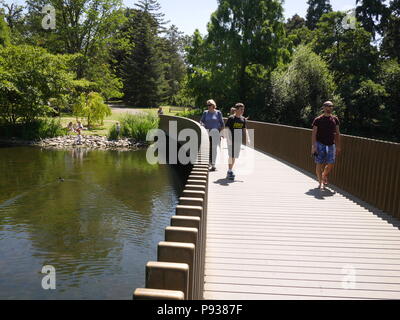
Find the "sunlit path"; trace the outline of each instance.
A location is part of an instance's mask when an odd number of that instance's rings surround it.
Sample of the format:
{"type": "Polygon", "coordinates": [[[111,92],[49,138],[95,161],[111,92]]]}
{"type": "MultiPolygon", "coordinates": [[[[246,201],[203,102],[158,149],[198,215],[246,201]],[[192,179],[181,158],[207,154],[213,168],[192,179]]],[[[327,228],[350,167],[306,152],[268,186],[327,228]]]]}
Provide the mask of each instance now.
{"type": "MultiPolygon", "coordinates": [[[[218,171],[210,174],[208,206],[206,264],[204,299],[388,299],[400,299],[400,232],[396,220],[374,210],[370,211],[359,202],[355,202],[331,189],[322,192],[317,189],[317,182],[309,176],[259,151],[248,149],[243,153],[235,171],[236,181],[226,181],[227,165],[219,156],[218,171]]],[[[227,152],[225,145],[222,150],[225,156],[227,152]]]]}

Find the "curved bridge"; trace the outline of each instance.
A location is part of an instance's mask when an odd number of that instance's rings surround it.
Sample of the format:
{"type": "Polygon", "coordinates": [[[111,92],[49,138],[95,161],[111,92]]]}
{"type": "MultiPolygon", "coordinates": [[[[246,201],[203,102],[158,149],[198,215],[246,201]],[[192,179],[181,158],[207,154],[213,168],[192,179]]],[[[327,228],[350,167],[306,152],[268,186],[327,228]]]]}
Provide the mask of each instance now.
{"type": "MultiPolygon", "coordinates": [[[[172,217],[172,227],[166,228],[166,242],[160,244],[157,263],[149,263],[147,267],[146,289],[137,289],[134,297],[138,299],[382,299],[400,299],[400,293],[400,144],[390,143],[342,135],[343,152],[331,177],[332,186],[325,191],[318,190],[314,175],[314,164],[310,154],[311,130],[256,122],[248,122],[255,131],[255,150],[245,147],[235,170],[237,178],[234,182],[226,181],[227,151],[224,142],[220,151],[216,172],[207,173],[208,147],[207,133],[196,124],[201,140],[199,147],[200,153],[177,209],[177,217],[172,217]],[[187,247],[174,256],[163,256],[164,247],[178,239],[176,246],[187,247]]],[[[161,127],[171,120],[177,120],[180,128],[192,127],[194,122],[182,118],[162,117],[161,127]]]]}

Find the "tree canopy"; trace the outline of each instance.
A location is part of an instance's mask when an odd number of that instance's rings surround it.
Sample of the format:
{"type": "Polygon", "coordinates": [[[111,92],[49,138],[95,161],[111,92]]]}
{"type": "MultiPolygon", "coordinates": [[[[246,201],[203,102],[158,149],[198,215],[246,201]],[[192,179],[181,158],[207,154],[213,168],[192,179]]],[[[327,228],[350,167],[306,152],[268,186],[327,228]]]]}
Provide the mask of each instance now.
{"type": "Polygon", "coordinates": [[[318,22],[323,15],[332,11],[332,7],[330,3],[330,0],[307,0],[308,7],[307,12],[306,19],[306,23],[307,27],[311,30],[314,30],[316,27],[318,22]]]}
{"type": "Polygon", "coordinates": [[[191,66],[189,84],[193,91],[200,93],[200,88],[209,88],[198,96],[197,102],[202,103],[207,99],[206,94],[212,94],[221,104],[230,105],[237,101],[248,101],[254,104],[262,102],[265,95],[266,85],[269,75],[276,66],[289,57],[288,44],[286,40],[283,19],[283,11],[280,1],[220,0],[217,11],[212,14],[208,27],[208,34],[204,39],[197,31],[194,35],[192,45],[188,53],[188,61],[191,66]]]}
{"type": "MultiPolygon", "coordinates": [[[[31,121],[36,117],[56,111],[70,112],[90,105],[102,110],[102,101],[121,99],[131,107],[153,107],[163,105],[179,105],[203,107],[208,98],[216,100],[218,106],[225,114],[236,102],[243,102],[251,119],[309,127],[310,121],[318,112],[322,101],[330,99],[336,102],[344,133],[400,141],[399,79],[400,45],[400,0],[357,0],[355,12],[333,11],[329,0],[307,0],[308,8],[306,18],[296,14],[285,21],[281,0],[218,0],[216,10],[211,14],[206,33],[202,34],[197,30],[191,35],[186,35],[167,20],[158,0],[139,0],[131,7],[126,7],[121,0],[27,0],[24,5],[12,3],[8,0],[0,0],[0,114],[3,120],[10,123],[31,121]],[[42,25],[45,4],[55,7],[56,25],[54,29],[45,30],[42,25]],[[346,23],[354,13],[357,20],[346,23]]],[[[91,122],[100,122],[91,117],[91,122]]]]}

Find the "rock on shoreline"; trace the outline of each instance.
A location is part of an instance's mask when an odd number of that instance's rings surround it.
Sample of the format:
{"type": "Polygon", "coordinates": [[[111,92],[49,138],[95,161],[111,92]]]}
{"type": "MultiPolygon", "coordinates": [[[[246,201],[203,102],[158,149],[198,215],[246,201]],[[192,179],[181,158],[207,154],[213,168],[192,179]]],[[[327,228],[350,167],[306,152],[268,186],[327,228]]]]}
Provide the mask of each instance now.
{"type": "Polygon", "coordinates": [[[8,145],[14,145],[37,146],[45,148],[58,149],[69,149],[82,147],[91,149],[104,150],[137,150],[142,149],[147,147],[148,143],[138,142],[132,139],[125,138],[114,141],[110,140],[103,136],[82,136],[80,145],[77,141],[77,136],[61,136],[63,137],[49,138],[37,141],[30,141],[15,139],[1,139],[0,143],[8,145]]]}

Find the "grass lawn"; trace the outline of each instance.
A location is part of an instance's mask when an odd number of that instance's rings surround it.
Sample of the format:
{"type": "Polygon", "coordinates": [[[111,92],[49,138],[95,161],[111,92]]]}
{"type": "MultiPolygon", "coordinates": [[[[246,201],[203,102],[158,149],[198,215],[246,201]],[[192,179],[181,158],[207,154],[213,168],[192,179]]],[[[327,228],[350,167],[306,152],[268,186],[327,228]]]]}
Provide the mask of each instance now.
{"type": "MultiPolygon", "coordinates": [[[[109,131],[113,125],[121,119],[127,113],[133,110],[140,112],[148,112],[156,114],[158,109],[156,108],[141,109],[131,108],[126,108],[127,112],[119,112],[121,111],[115,112],[113,109],[112,115],[105,118],[103,126],[99,126],[89,130],[83,130],[82,133],[84,135],[92,135],[107,136],[109,131]]],[[[76,118],[69,114],[61,114],[61,124],[66,128],[70,122],[76,123],[76,118]]],[[[170,112],[170,107],[166,105],[163,109],[165,115],[175,115],[180,111],[174,111],[170,112]]],[[[82,122],[85,128],[86,127],[86,123],[84,119],[82,122]]],[[[76,135],[75,132],[71,134],[76,135]]],[[[183,112],[183,110],[185,109],[181,108],[183,112]]]]}

